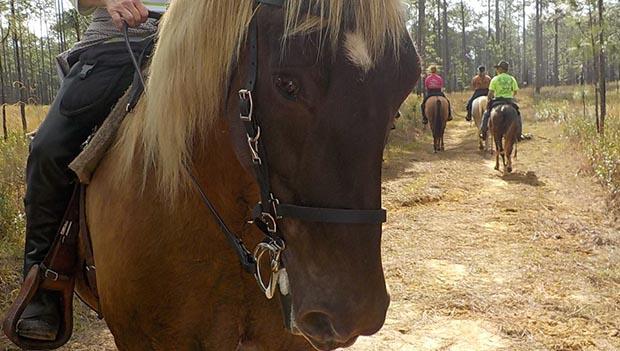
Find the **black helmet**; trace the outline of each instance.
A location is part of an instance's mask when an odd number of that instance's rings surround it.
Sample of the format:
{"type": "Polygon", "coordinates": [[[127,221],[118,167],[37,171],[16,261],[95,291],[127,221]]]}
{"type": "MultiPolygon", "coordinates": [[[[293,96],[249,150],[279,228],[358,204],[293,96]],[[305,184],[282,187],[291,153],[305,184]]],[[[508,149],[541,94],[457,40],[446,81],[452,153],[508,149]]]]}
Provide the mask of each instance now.
{"type": "Polygon", "coordinates": [[[486,71],[486,67],[484,65],[480,65],[478,68],[479,73],[480,72],[482,72],[486,71]]]}
{"type": "Polygon", "coordinates": [[[501,68],[507,71],[508,71],[509,67],[509,63],[505,61],[501,61],[496,65],[493,67],[497,68],[501,68]]]}

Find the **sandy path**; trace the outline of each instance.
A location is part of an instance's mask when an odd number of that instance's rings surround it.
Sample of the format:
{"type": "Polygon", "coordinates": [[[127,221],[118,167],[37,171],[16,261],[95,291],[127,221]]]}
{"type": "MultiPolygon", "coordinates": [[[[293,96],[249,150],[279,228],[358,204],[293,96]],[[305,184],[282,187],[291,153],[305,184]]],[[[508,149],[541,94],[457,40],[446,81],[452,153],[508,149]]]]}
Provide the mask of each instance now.
{"type": "Polygon", "coordinates": [[[549,122],[529,123],[529,129],[537,138],[521,144],[515,174],[504,177],[493,169],[495,159],[478,151],[473,128],[462,120],[450,123],[446,141],[446,153],[436,155],[431,153],[432,144],[400,148],[388,154],[384,186],[384,200],[391,213],[384,232],[384,264],[392,300],[386,324],[381,333],[369,338],[361,338],[352,350],[620,350],[620,275],[617,245],[619,234],[607,221],[601,188],[589,177],[578,175],[581,164],[574,152],[560,144],[568,142],[560,137],[560,127],[549,122]]]}
{"type": "MultiPolygon", "coordinates": [[[[446,153],[432,155],[430,142],[421,145],[397,138],[386,157],[384,192],[384,204],[390,211],[384,234],[383,258],[392,301],[385,327],[375,336],[361,339],[350,350],[362,351],[383,350],[620,350],[620,261],[618,253],[618,229],[608,222],[601,188],[590,177],[580,174],[581,163],[576,153],[563,145],[558,126],[549,122],[529,123],[529,130],[538,137],[521,145],[514,175],[503,177],[494,170],[491,157],[478,152],[473,127],[460,120],[450,124],[446,139],[446,153]]],[[[80,308],[78,328],[71,343],[63,350],[115,350],[112,339],[105,325],[80,308]]],[[[0,337],[0,349],[13,350],[0,337]]]]}

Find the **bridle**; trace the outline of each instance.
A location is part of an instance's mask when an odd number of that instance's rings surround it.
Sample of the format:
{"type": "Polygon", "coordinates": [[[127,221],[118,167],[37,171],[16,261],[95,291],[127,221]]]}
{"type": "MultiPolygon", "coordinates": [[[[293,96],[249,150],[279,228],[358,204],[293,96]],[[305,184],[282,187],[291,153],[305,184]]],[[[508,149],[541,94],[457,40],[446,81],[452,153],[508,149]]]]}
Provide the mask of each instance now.
{"type": "MultiPolygon", "coordinates": [[[[282,260],[282,254],[286,247],[285,241],[281,231],[278,227],[278,221],[284,218],[291,218],[307,222],[350,224],[380,224],[386,222],[386,209],[364,210],[299,206],[280,202],[270,187],[268,160],[263,143],[264,138],[262,134],[260,117],[256,114],[256,101],[252,98],[255,92],[258,66],[258,23],[255,15],[250,22],[247,36],[248,44],[249,62],[246,72],[244,87],[238,92],[240,119],[244,126],[253,169],[260,192],[260,200],[253,209],[251,222],[259,228],[265,236],[252,253],[239,237],[227,225],[192,172],[189,171],[191,181],[204,204],[211,213],[231,246],[235,251],[245,271],[254,275],[260,288],[268,299],[273,298],[282,275],[287,275],[282,260]],[[260,268],[260,262],[268,257],[270,270],[268,276],[263,275],[260,268]]],[[[283,7],[286,0],[254,0],[254,10],[261,4],[272,6],[283,7]]],[[[141,68],[135,67],[138,73],[141,68]]],[[[281,286],[280,289],[289,290],[281,286]]]]}

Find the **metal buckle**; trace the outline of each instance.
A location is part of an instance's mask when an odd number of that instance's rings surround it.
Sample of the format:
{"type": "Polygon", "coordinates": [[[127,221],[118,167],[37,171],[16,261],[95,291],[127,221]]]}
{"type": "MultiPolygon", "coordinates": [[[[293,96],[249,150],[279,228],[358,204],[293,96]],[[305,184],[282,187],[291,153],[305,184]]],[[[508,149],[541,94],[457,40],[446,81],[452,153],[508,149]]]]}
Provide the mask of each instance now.
{"type": "Polygon", "coordinates": [[[259,155],[259,143],[258,143],[261,136],[261,131],[260,126],[257,126],[257,130],[256,134],[253,138],[248,134],[246,134],[248,143],[251,153],[252,161],[256,164],[261,165],[262,161],[259,155]]]}
{"type": "Polygon", "coordinates": [[[272,209],[273,212],[272,212],[275,217],[275,219],[282,219],[283,217],[278,215],[277,207],[280,203],[280,201],[276,198],[275,197],[273,193],[270,193],[270,202],[272,209]]]}
{"type": "Polygon", "coordinates": [[[281,254],[285,247],[284,242],[280,239],[275,239],[268,242],[263,242],[259,244],[254,251],[254,260],[255,258],[257,268],[255,276],[260,288],[268,299],[272,299],[274,297],[279,281],[281,265],[281,254]],[[269,254],[270,263],[269,261],[270,270],[267,283],[261,272],[260,264],[265,254],[269,254]]]}
{"type": "Polygon", "coordinates": [[[276,220],[272,214],[266,212],[262,212],[261,215],[261,220],[266,226],[269,233],[273,234],[277,233],[277,225],[276,220]]]}
{"type": "Polygon", "coordinates": [[[71,221],[65,221],[62,226],[60,232],[61,239],[61,243],[63,243],[64,245],[65,240],[67,237],[70,231],[73,224],[73,222],[71,221]]]}
{"type": "Polygon", "coordinates": [[[56,272],[52,270],[48,269],[46,269],[44,274],[44,278],[49,279],[53,281],[57,281],[59,278],[59,274],[56,272]],[[54,277],[52,279],[48,274],[50,274],[54,277]]]}
{"type": "Polygon", "coordinates": [[[245,122],[250,122],[252,121],[253,113],[253,100],[251,91],[250,91],[246,89],[240,89],[238,95],[239,93],[239,98],[244,101],[248,101],[249,103],[249,109],[248,114],[247,116],[243,115],[243,111],[240,112],[240,119],[245,122]]]}

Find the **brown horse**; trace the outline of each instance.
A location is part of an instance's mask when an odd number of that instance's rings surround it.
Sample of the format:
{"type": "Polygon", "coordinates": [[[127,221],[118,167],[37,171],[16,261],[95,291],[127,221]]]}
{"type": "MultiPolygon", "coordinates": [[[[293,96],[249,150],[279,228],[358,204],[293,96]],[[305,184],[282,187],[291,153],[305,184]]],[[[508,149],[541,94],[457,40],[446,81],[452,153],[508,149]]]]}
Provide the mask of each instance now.
{"type": "Polygon", "coordinates": [[[427,101],[425,107],[425,114],[428,118],[433,137],[434,152],[444,151],[444,134],[449,114],[449,103],[447,98],[439,96],[431,96],[427,101]]]}
{"type": "Polygon", "coordinates": [[[359,335],[372,335],[382,327],[389,302],[381,261],[381,225],[331,223],[291,218],[277,219],[277,231],[286,243],[281,255],[280,295],[291,304],[266,299],[252,276],[243,270],[237,257],[191,183],[191,172],[223,219],[249,247],[255,247],[265,236],[248,222],[261,190],[252,171],[261,161],[268,165],[268,180],[273,196],[283,203],[341,209],[376,210],[381,206],[381,166],[385,135],[399,107],[413,87],[420,73],[419,59],[406,29],[400,0],[286,0],[283,8],[273,0],[256,5],[255,0],[174,0],[162,21],[158,46],[153,58],[146,95],[125,121],[116,142],[98,168],[87,193],[87,215],[92,237],[102,313],[120,350],[311,350],[329,350],[353,344],[359,335]],[[250,141],[239,115],[239,94],[251,107],[244,120],[260,119],[260,144],[250,141]],[[258,76],[252,96],[244,90],[252,70],[258,76]],[[256,45],[248,45],[250,22],[256,23],[256,45]],[[253,152],[259,150],[269,158],[257,159],[253,152]]]}
{"type": "Polygon", "coordinates": [[[501,156],[504,169],[504,173],[511,173],[513,169],[512,164],[512,154],[514,149],[514,156],[517,157],[518,133],[518,118],[520,118],[516,109],[512,105],[503,104],[492,109],[489,125],[489,129],[494,140],[496,161],[495,169],[499,171],[499,157],[501,156]]]}

